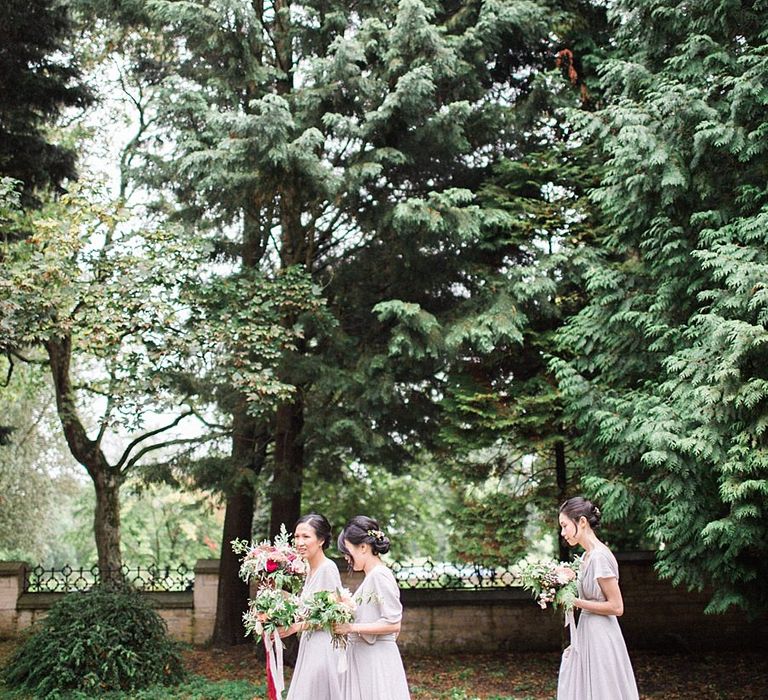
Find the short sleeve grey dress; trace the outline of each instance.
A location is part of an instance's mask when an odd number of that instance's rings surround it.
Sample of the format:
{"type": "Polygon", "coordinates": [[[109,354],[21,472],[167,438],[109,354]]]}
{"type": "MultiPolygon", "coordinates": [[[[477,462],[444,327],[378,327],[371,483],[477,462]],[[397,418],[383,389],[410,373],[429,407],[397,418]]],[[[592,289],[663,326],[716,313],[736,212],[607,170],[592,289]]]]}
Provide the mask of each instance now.
{"type": "MultiPolygon", "coordinates": [[[[340,676],[338,671],[339,659],[344,652],[333,647],[329,632],[321,630],[302,632],[297,659],[286,700],[341,700],[340,676]]],[[[336,590],[342,587],[337,565],[327,558],[317,570],[308,576],[301,593],[302,597],[308,597],[321,590],[336,590]]]]}
{"type": "MultiPolygon", "coordinates": [[[[558,700],[637,700],[639,696],[631,664],[621,630],[616,616],[596,614],[581,610],[576,632],[571,628],[571,645],[564,651],[560,669],[557,696],[558,700]]],[[[586,600],[601,601],[606,600],[598,583],[597,578],[619,578],[618,564],[614,556],[606,547],[597,546],[583,559],[578,578],[579,597],[586,600]]]]}
{"type": "MultiPolygon", "coordinates": [[[[347,672],[342,674],[342,700],[411,700],[402,660],[396,642],[396,634],[375,635],[363,634],[350,634],[347,649],[347,672]]],[[[402,608],[399,591],[394,575],[385,565],[378,565],[368,573],[353,596],[357,603],[355,623],[369,623],[374,622],[397,623],[402,619],[402,608]]]]}

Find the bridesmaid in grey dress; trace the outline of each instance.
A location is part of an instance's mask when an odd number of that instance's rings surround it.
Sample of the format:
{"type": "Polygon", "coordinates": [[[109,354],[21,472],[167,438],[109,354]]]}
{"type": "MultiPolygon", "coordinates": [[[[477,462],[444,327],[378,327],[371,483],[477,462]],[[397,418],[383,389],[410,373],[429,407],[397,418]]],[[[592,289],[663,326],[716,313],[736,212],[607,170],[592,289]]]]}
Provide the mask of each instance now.
{"type": "Polygon", "coordinates": [[[617,618],[623,614],[623,601],[618,582],[619,577],[618,564],[613,554],[596,536],[594,531],[600,524],[600,510],[589,501],[579,496],[568,500],[560,507],[559,520],[562,536],[570,546],[581,545],[585,551],[578,576],[579,597],[575,599],[573,606],[581,609],[578,626],[571,625],[571,644],[564,652],[560,669],[557,698],[561,700],[637,700],[639,696],[631,664],[617,618]]]}
{"type": "Polygon", "coordinates": [[[409,690],[396,639],[400,630],[402,614],[399,591],[394,575],[379,557],[389,550],[390,541],[380,529],[377,522],[365,516],[357,516],[348,522],[338,539],[338,547],[355,571],[364,571],[366,577],[355,592],[354,598],[358,605],[353,623],[337,626],[336,632],[348,634],[347,657],[347,671],[342,676],[342,700],[410,700],[409,690]]]}
{"type": "MultiPolygon", "coordinates": [[[[338,667],[343,652],[333,647],[330,633],[324,630],[302,631],[301,623],[297,623],[284,631],[281,636],[302,632],[297,659],[286,700],[342,700],[338,667]]],[[[303,598],[323,590],[334,591],[342,587],[337,565],[325,556],[324,550],[328,547],[331,537],[331,527],[326,518],[320,514],[312,513],[299,518],[294,531],[294,542],[298,551],[309,562],[310,570],[301,593],[303,598]]]]}

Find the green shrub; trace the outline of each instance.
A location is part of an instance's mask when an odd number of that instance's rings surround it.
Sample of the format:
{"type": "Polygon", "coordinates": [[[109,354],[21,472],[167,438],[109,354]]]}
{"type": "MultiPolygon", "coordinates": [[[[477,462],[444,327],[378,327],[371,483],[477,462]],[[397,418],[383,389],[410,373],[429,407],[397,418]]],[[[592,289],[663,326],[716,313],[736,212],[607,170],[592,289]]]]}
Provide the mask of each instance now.
{"type": "Polygon", "coordinates": [[[144,597],[130,589],[110,590],[97,588],[90,592],[70,594],[52,607],[48,615],[14,653],[3,675],[8,686],[22,690],[44,700],[62,697],[66,691],[79,691],[91,697],[99,697],[113,690],[131,691],[152,685],[178,683],[184,676],[178,644],[169,639],[165,623],[144,597]]]}
{"type": "Polygon", "coordinates": [[[113,694],[105,695],[102,700],[250,700],[261,697],[266,697],[266,687],[262,684],[256,684],[246,681],[213,681],[199,677],[192,677],[186,682],[172,688],[163,688],[156,686],[152,688],[130,694],[130,698],[124,695],[113,694]]]}
{"type": "MultiPolygon", "coordinates": [[[[251,700],[267,696],[265,683],[254,683],[243,680],[236,681],[230,680],[213,681],[199,676],[191,676],[188,680],[178,685],[168,686],[156,685],[141,690],[100,692],[96,695],[79,691],[61,692],[58,697],[62,700],[92,700],[96,697],[100,700],[251,700]]],[[[5,691],[0,685],[0,697],[4,700],[35,700],[32,695],[17,691],[5,691]]]]}

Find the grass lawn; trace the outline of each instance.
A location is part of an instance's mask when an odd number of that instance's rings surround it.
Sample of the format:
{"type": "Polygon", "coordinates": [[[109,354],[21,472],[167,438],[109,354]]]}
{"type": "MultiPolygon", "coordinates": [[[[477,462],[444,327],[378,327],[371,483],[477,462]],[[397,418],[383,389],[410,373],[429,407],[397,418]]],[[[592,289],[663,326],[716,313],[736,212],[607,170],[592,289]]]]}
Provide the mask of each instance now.
{"type": "MultiPolygon", "coordinates": [[[[413,700],[554,700],[560,655],[553,653],[499,653],[437,657],[406,656],[404,660],[413,700]]],[[[670,654],[636,652],[631,653],[642,700],[673,700],[685,698],[700,700],[755,700],[768,698],[768,667],[763,653],[670,654]]],[[[263,668],[254,655],[253,646],[245,645],[230,650],[192,649],[185,652],[186,666],[194,675],[188,683],[172,688],[155,688],[139,693],[100,695],[103,700],[240,700],[258,700],[265,697],[263,668]]],[[[0,668],[13,648],[12,643],[0,641],[0,668]]],[[[10,700],[15,697],[0,686],[0,697],[10,700]]],[[[286,682],[290,677],[290,669],[286,670],[286,682]]]]}

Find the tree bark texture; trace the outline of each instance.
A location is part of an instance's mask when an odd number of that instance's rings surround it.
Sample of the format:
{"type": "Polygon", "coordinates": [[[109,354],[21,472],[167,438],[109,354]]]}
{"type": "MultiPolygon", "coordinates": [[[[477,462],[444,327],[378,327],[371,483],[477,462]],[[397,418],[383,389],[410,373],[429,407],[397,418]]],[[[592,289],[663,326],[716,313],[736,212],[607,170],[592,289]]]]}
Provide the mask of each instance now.
{"type": "MultiPolygon", "coordinates": [[[[561,440],[555,443],[555,460],[558,507],[566,500],[567,494],[567,473],[566,468],[565,443],[561,440]]],[[[557,537],[560,561],[567,561],[569,556],[569,549],[567,544],[559,534],[559,525],[557,537]]]]}
{"type": "Polygon", "coordinates": [[[300,396],[295,401],[282,404],[277,411],[275,427],[274,464],[270,517],[270,538],[275,537],[283,523],[290,532],[300,516],[304,461],[304,454],[302,432],[304,422],[303,401],[300,396]]]}
{"type": "Polygon", "coordinates": [[[233,422],[232,453],[233,468],[238,474],[235,480],[235,486],[227,496],[222,541],[217,596],[217,608],[212,641],[215,646],[232,646],[249,642],[245,635],[242,616],[248,607],[249,587],[239,576],[240,559],[229,544],[235,539],[251,540],[254,509],[254,477],[260,473],[264,463],[267,443],[266,433],[257,420],[247,414],[244,400],[239,406],[233,422]]]}
{"type": "Polygon", "coordinates": [[[251,531],[253,516],[253,490],[243,487],[240,491],[227,497],[223,531],[218,584],[216,616],[212,641],[215,646],[232,646],[248,642],[242,620],[243,613],[248,609],[249,587],[239,576],[240,561],[237,554],[233,553],[230,542],[235,539],[251,539],[251,531]]]}
{"type": "Polygon", "coordinates": [[[112,468],[98,470],[94,482],[96,502],[94,516],[94,533],[97,546],[98,562],[102,581],[119,582],[122,577],[120,570],[122,564],[121,551],[120,506],[119,492],[122,480],[112,468]]]}
{"type": "Polygon", "coordinates": [[[77,411],[70,373],[72,350],[71,337],[67,335],[49,340],[46,344],[56,398],[57,411],[70,452],[79,463],[84,466],[93,482],[96,493],[96,506],[94,516],[94,531],[99,567],[103,578],[111,571],[113,577],[122,565],[120,538],[120,510],[119,491],[122,481],[120,471],[108,463],[99,443],[89,438],[77,411]]]}

